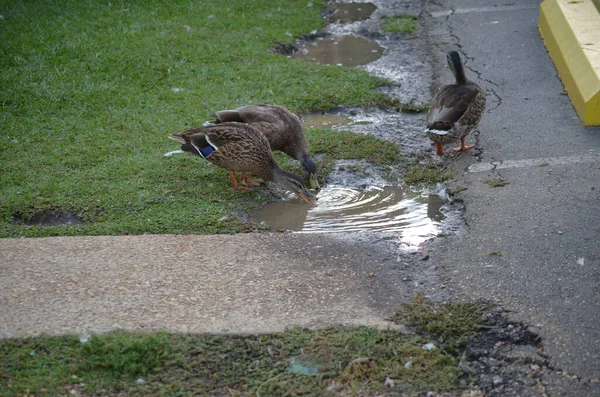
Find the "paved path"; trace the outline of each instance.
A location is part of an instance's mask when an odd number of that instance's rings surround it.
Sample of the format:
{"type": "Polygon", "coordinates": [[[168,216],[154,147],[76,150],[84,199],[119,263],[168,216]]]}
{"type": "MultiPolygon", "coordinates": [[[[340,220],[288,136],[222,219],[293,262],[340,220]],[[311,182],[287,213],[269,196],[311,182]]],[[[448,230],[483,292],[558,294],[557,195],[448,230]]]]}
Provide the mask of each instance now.
{"type": "MultiPolygon", "coordinates": [[[[450,160],[462,174],[456,184],[469,188],[460,194],[465,203],[469,234],[460,238],[439,239],[438,252],[432,257],[459,296],[492,299],[513,311],[513,316],[534,326],[543,338],[545,347],[555,366],[584,377],[600,377],[600,128],[582,128],[551,62],[537,29],[539,0],[526,0],[510,5],[491,0],[451,0],[439,5],[429,3],[431,42],[448,42],[438,47],[444,49],[457,48],[466,55],[469,77],[483,85],[488,91],[488,111],[482,123],[478,143],[479,151],[450,160]],[[511,183],[503,188],[490,188],[483,182],[488,179],[501,177],[511,183]],[[502,252],[502,255],[488,255],[492,252],[502,252]]],[[[441,51],[438,68],[441,81],[450,81],[450,75],[445,69],[445,60],[441,51]]]]}
{"type": "Polygon", "coordinates": [[[382,319],[394,313],[400,300],[407,300],[413,292],[401,286],[398,272],[393,269],[396,257],[380,250],[373,252],[371,246],[331,236],[300,234],[248,234],[216,236],[176,236],[64,237],[37,239],[0,239],[0,338],[46,333],[51,334],[107,331],[116,328],[135,330],[168,330],[180,332],[230,332],[235,333],[284,331],[288,326],[320,327],[339,324],[393,326],[382,319]]]}

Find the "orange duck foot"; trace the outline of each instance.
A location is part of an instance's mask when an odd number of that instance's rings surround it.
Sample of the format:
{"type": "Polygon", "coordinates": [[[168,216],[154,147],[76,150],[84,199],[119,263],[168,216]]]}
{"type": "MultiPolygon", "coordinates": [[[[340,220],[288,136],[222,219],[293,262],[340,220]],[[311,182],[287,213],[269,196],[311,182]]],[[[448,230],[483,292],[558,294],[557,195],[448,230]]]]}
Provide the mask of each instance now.
{"type": "Polygon", "coordinates": [[[237,180],[235,176],[235,174],[233,170],[230,170],[230,178],[233,184],[234,188],[245,191],[252,191],[252,189],[248,188],[249,187],[239,185],[237,180]]]}
{"type": "Polygon", "coordinates": [[[442,156],[444,155],[444,150],[443,152],[442,144],[438,143],[435,143],[436,151],[437,155],[442,156]]]}
{"type": "Polygon", "coordinates": [[[454,151],[457,152],[469,150],[475,147],[475,145],[465,145],[465,136],[461,137],[461,146],[457,148],[453,148],[454,151]]]}
{"type": "Polygon", "coordinates": [[[264,182],[262,179],[255,179],[247,177],[245,170],[243,173],[242,171],[242,180],[244,184],[252,186],[260,186],[261,183],[264,182]]]}

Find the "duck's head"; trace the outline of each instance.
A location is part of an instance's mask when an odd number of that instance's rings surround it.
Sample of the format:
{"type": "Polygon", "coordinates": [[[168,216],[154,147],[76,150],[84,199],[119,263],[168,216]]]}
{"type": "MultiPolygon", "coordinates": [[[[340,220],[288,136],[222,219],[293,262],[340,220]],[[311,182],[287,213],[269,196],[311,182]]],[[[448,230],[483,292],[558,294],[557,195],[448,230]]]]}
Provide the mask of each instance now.
{"type": "Polygon", "coordinates": [[[464,82],[466,79],[462,62],[459,53],[456,51],[450,51],[447,55],[447,61],[449,69],[450,69],[458,82],[464,82]]]}
{"type": "Polygon", "coordinates": [[[303,156],[301,163],[302,170],[308,183],[309,183],[310,189],[320,189],[320,187],[317,179],[316,168],[316,163],[307,154],[303,156]]]}
{"type": "Polygon", "coordinates": [[[301,178],[295,174],[284,170],[280,168],[274,173],[274,176],[273,180],[287,190],[295,193],[302,199],[308,203],[313,204],[318,198],[306,188],[301,178]]]}

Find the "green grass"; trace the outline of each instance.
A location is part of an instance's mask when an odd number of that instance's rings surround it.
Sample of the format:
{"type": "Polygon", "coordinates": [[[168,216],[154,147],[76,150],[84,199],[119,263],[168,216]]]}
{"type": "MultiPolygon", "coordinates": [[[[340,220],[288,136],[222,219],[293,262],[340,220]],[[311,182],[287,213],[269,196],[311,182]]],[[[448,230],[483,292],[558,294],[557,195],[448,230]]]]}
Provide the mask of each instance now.
{"type": "Polygon", "coordinates": [[[166,333],[147,334],[114,332],[106,334],[91,336],[87,343],[81,343],[77,336],[41,337],[16,340],[7,340],[0,343],[0,394],[4,396],[26,393],[37,393],[51,395],[67,394],[71,388],[79,389],[81,383],[85,392],[97,391],[104,388],[112,388],[155,372],[171,354],[172,345],[166,333]]]}
{"type": "MultiPolygon", "coordinates": [[[[395,163],[403,159],[397,144],[368,135],[353,132],[332,130],[325,128],[306,129],[307,145],[318,155],[315,159],[318,169],[318,179],[322,185],[327,176],[334,168],[335,160],[342,159],[364,159],[370,163],[383,166],[395,163]]],[[[282,154],[276,153],[276,159],[290,171],[300,174],[301,170],[299,163],[282,154]]]]}
{"type": "MultiPolygon", "coordinates": [[[[362,70],[299,62],[273,52],[272,47],[325,26],[321,14],[327,2],[316,0],[310,8],[304,0],[259,1],[233,0],[215,7],[213,2],[169,1],[52,1],[34,0],[27,2],[11,1],[0,3],[0,71],[0,120],[2,127],[0,141],[0,237],[159,233],[231,233],[255,227],[239,223],[231,213],[249,209],[268,198],[264,192],[245,193],[232,190],[227,172],[191,156],[161,157],[165,152],[179,148],[167,135],[204,122],[212,111],[253,103],[278,103],[298,112],[325,109],[340,105],[387,105],[391,99],[373,89],[386,83],[362,70]],[[14,215],[25,219],[44,212],[69,212],[77,214],[85,223],[69,227],[30,227],[12,224],[14,215]]],[[[312,153],[321,150],[309,144],[312,153]]]]}
{"type": "Polygon", "coordinates": [[[417,104],[413,101],[406,103],[401,103],[400,105],[400,109],[402,112],[409,113],[421,113],[426,112],[430,109],[430,104],[417,104]]]}
{"type": "Polygon", "coordinates": [[[39,396],[70,394],[72,389],[86,394],[117,395],[235,395],[239,396],[310,395],[391,395],[456,389],[461,372],[455,358],[440,349],[427,350],[422,347],[430,339],[363,327],[354,329],[327,329],[316,331],[295,329],[285,333],[255,336],[221,336],[201,334],[144,334],[115,332],[94,336],[85,344],[73,336],[27,338],[0,342],[0,393],[4,396],[35,394],[39,396]],[[394,386],[385,385],[386,379],[393,379],[394,386]]]}
{"type": "Polygon", "coordinates": [[[503,178],[493,178],[485,180],[482,182],[486,184],[491,188],[494,188],[507,186],[507,185],[511,183],[507,180],[503,178]]]}
{"type": "Polygon", "coordinates": [[[451,175],[450,173],[441,168],[433,166],[410,166],[406,172],[403,176],[404,182],[410,185],[421,184],[430,184],[428,185],[439,183],[450,179],[451,175]]]}
{"type": "Polygon", "coordinates": [[[419,334],[428,336],[434,340],[446,351],[455,356],[459,356],[465,346],[468,337],[474,335],[483,321],[483,309],[474,303],[454,302],[440,304],[425,298],[422,294],[418,294],[411,303],[403,304],[401,309],[396,313],[396,317],[401,322],[413,327],[419,334]]]}
{"type": "Polygon", "coordinates": [[[384,31],[392,33],[409,33],[415,31],[418,27],[418,16],[409,14],[399,14],[389,17],[385,17],[381,27],[384,31]]]}

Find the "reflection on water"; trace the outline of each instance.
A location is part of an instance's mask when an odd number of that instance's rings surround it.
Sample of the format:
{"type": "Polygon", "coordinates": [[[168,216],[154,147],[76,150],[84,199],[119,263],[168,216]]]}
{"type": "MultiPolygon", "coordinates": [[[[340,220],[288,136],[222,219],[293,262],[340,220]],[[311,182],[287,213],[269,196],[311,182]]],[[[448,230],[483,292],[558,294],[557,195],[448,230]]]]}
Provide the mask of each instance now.
{"type": "Polygon", "coordinates": [[[335,6],[336,8],[331,14],[328,18],[330,22],[349,22],[361,20],[368,19],[377,7],[372,3],[348,3],[344,4],[336,4],[335,6]]]}
{"type": "Polygon", "coordinates": [[[361,37],[345,35],[347,36],[339,36],[322,39],[318,39],[312,42],[308,43],[295,54],[293,58],[304,61],[349,66],[355,66],[367,64],[380,58],[383,54],[384,48],[374,41],[365,39],[361,37]]]}
{"type": "Polygon", "coordinates": [[[420,192],[412,192],[401,187],[373,187],[363,190],[344,187],[327,187],[321,190],[318,195],[319,199],[316,205],[307,205],[300,200],[294,200],[271,203],[258,210],[251,218],[256,222],[264,222],[271,227],[303,232],[321,232],[380,231],[394,231],[401,232],[402,240],[409,244],[415,245],[437,234],[440,222],[444,217],[439,208],[445,203],[439,196],[420,192]]]}
{"type": "Polygon", "coordinates": [[[324,114],[310,114],[302,116],[302,124],[303,128],[331,127],[333,126],[348,125],[353,121],[343,116],[336,115],[324,114]]]}

